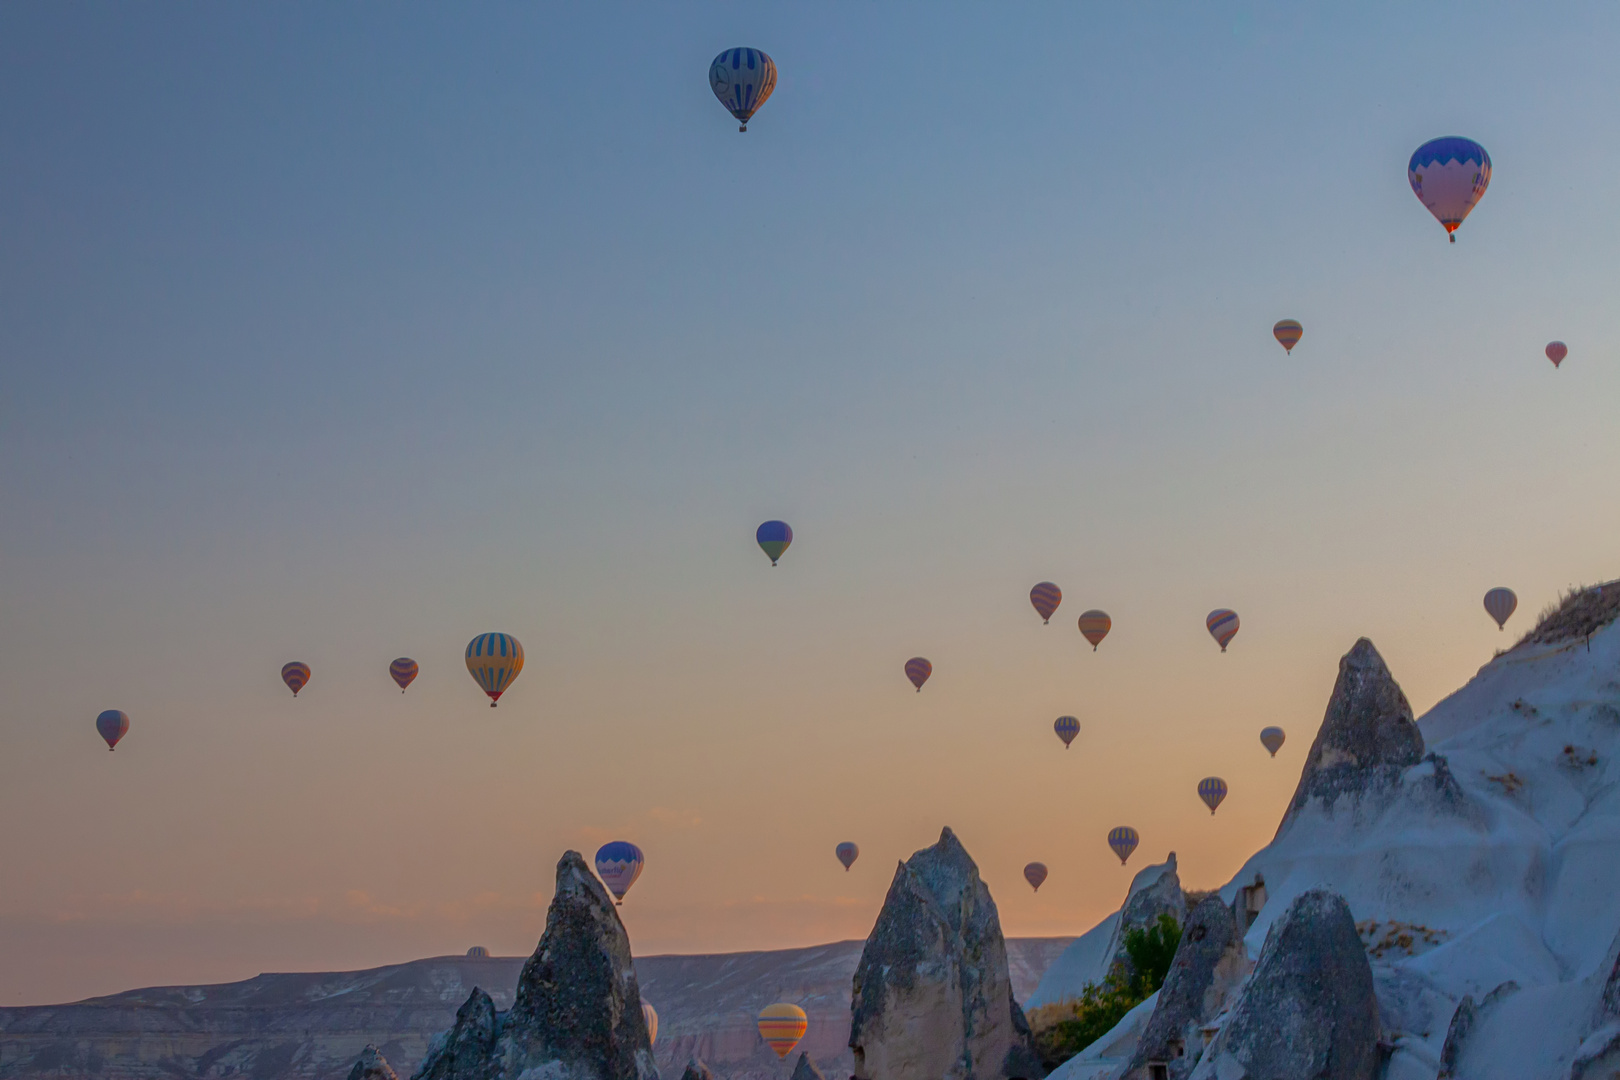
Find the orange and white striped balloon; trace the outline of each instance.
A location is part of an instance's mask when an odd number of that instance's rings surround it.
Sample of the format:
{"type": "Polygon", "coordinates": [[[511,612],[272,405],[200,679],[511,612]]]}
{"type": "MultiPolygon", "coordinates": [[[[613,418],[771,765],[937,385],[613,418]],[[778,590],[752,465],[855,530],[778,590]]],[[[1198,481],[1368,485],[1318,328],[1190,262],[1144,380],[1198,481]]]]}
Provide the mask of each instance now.
{"type": "Polygon", "coordinates": [[[757,1015],[757,1028],[762,1038],[780,1059],[786,1057],[803,1037],[808,1029],[808,1015],[799,1006],[788,1003],[777,1003],[768,1006],[757,1015]]]}

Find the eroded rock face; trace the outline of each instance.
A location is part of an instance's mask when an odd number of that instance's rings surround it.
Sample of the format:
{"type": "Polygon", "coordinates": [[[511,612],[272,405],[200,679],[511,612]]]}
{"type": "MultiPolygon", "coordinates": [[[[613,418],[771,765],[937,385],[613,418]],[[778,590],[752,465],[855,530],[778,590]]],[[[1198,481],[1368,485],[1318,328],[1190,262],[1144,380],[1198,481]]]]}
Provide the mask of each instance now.
{"type": "Polygon", "coordinates": [[[823,1075],[810,1058],[807,1052],[802,1051],[789,1080],[825,1080],[823,1075]]]}
{"type": "Polygon", "coordinates": [[[1200,1030],[1226,1006],[1229,994],[1240,984],[1247,973],[1247,958],[1232,910],[1215,895],[1202,901],[1186,922],[1172,965],[1160,990],[1157,1003],[1121,1080],[1151,1080],[1150,1063],[1164,1063],[1172,1076],[1185,1076],[1191,1069],[1201,1048],[1200,1030]]]}
{"type": "Polygon", "coordinates": [[[530,1076],[556,1080],[657,1080],[627,936],[607,892],[577,852],[568,851],[557,865],[557,886],[540,944],[521,972],[512,1008],[497,1018],[487,996],[477,990],[458,1014],[457,1023],[441,1045],[434,1046],[415,1080],[517,1080],[530,1076]]]}
{"type": "Polygon", "coordinates": [[[1157,880],[1150,885],[1132,892],[1122,910],[1120,919],[1115,931],[1109,970],[1116,964],[1122,965],[1128,974],[1135,974],[1134,968],[1124,947],[1124,937],[1130,930],[1145,929],[1154,926],[1162,915],[1170,915],[1179,926],[1187,922],[1186,900],[1179,881],[1176,854],[1171,852],[1157,880]]]}
{"type": "Polygon", "coordinates": [[[1348,905],[1338,894],[1318,888],[1301,894],[1271,928],[1256,967],[1223,1026],[1191,1075],[1195,1080],[1374,1080],[1378,1067],[1379,1014],[1371,968],[1348,905]]]}
{"type": "Polygon", "coordinates": [[[375,1045],[367,1045],[348,1075],[347,1080],[398,1080],[397,1075],[375,1045]]]}
{"type": "Polygon", "coordinates": [[[697,1058],[689,1060],[680,1080],[715,1080],[714,1075],[707,1065],[697,1058]]]}
{"type": "Polygon", "coordinates": [[[873,930],[866,943],[854,978],[850,1045],[855,1055],[855,1075],[863,1080],[1039,1080],[1043,1075],[1027,1022],[1013,996],[1004,941],[995,905],[974,863],[948,827],[936,845],[919,851],[899,867],[873,930]]]}

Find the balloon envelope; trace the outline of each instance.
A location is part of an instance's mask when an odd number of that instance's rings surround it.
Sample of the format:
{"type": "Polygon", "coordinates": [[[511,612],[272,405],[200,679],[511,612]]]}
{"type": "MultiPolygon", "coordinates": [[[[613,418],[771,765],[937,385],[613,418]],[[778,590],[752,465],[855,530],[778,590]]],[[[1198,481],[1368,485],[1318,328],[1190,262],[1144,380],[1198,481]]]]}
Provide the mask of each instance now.
{"type": "Polygon", "coordinates": [[[1281,727],[1270,726],[1263,729],[1260,735],[1260,740],[1265,748],[1269,751],[1270,756],[1274,757],[1285,741],[1285,732],[1281,727]]]}
{"type": "Polygon", "coordinates": [[[1419,147],[1409,160],[1409,181],[1415,194],[1450,234],[1454,233],[1486,191],[1491,175],[1491,160],[1481,144],[1465,138],[1452,136],[1432,140],[1419,147]]]}
{"type": "Polygon", "coordinates": [[[389,667],[390,675],[403,692],[417,676],[419,670],[418,665],[413,659],[402,657],[393,661],[389,667]]]}
{"type": "Polygon", "coordinates": [[[465,660],[469,673],[491,700],[491,707],[495,707],[500,697],[521,672],[524,664],[524,651],[517,639],[506,633],[491,632],[474,637],[467,647],[465,660]]]}
{"type": "Polygon", "coordinates": [[[1043,618],[1043,622],[1049,622],[1050,618],[1061,603],[1062,595],[1061,589],[1055,584],[1050,582],[1040,582],[1033,587],[1030,592],[1030,600],[1036,611],[1043,618]]]}
{"type": "Polygon", "coordinates": [[[747,122],[772,94],[776,85],[777,69],[770,57],[758,49],[739,47],[724,51],[712,62],[710,74],[711,88],[717,98],[741,123],[739,130],[745,131],[747,122]]]}
{"type": "Polygon", "coordinates": [[[658,1028],[658,1014],[651,1004],[643,1001],[642,1006],[643,1013],[648,1033],[649,1045],[656,1043],[658,1028]]]}
{"type": "Polygon", "coordinates": [[[597,872],[617,900],[621,901],[642,871],[645,861],[642,851],[634,844],[623,841],[612,841],[599,848],[595,856],[595,865],[597,872]]]}
{"type": "Polygon", "coordinates": [[[760,1035],[780,1059],[786,1057],[807,1031],[808,1023],[807,1015],[801,1007],[787,1003],[777,1003],[766,1007],[758,1014],[757,1025],[760,1035]]]}
{"type": "Polygon", "coordinates": [[[1286,319],[1275,323],[1273,332],[1276,339],[1284,347],[1286,352],[1291,354],[1291,350],[1299,341],[1302,337],[1303,331],[1302,326],[1297,320],[1286,319]]]}
{"type": "Polygon", "coordinates": [[[905,663],[905,672],[908,678],[919,692],[932,673],[932,665],[926,658],[914,657],[905,663]]]}
{"type": "Polygon", "coordinates": [[[1240,624],[1238,614],[1228,609],[1217,609],[1209,614],[1206,619],[1206,626],[1209,632],[1219,644],[1222,652],[1225,652],[1228,644],[1238,631],[1240,624]]]}
{"type": "Polygon", "coordinates": [[[1120,859],[1123,866],[1139,844],[1139,835],[1133,827],[1121,826],[1111,830],[1108,835],[1108,845],[1120,859]]]}
{"type": "Polygon", "coordinates": [[[793,538],[792,528],[785,522],[773,520],[762,523],[756,531],[756,540],[759,546],[770,559],[773,566],[790,545],[793,538]]]}
{"type": "Polygon", "coordinates": [[[290,688],[295,698],[311,677],[311,668],[304,662],[290,662],[281,668],[281,675],[285,684],[290,688]]]}
{"type": "Polygon", "coordinates": [[[1208,777],[1200,781],[1197,791],[1200,797],[1209,808],[1213,817],[1218,806],[1226,797],[1228,790],[1226,782],[1218,777],[1208,777]]]}
{"type": "Polygon", "coordinates": [[[1024,876],[1034,891],[1038,891],[1039,887],[1046,879],[1048,875],[1047,867],[1039,862],[1031,862],[1023,869],[1024,876]]]}
{"type": "Polygon", "coordinates": [[[835,849],[835,853],[838,860],[844,867],[848,871],[859,855],[859,848],[855,843],[846,841],[838,844],[835,849]]]}
{"type": "Polygon", "coordinates": [[[1549,360],[1557,367],[1561,364],[1562,360],[1567,356],[1568,350],[1567,346],[1561,341],[1553,341],[1546,346],[1545,353],[1549,360]]]}
{"type": "Polygon", "coordinates": [[[1484,606],[1489,615],[1497,622],[1500,630],[1504,627],[1506,621],[1516,609],[1517,599],[1513,591],[1504,587],[1497,587],[1488,591],[1484,598],[1484,606]]]}
{"type": "Polygon", "coordinates": [[[1080,724],[1077,718],[1072,716],[1061,716],[1054,723],[1054,730],[1067,749],[1080,731],[1080,724]]]}
{"type": "Polygon", "coordinates": [[[1093,645],[1094,651],[1111,630],[1111,618],[1103,611],[1094,609],[1084,612],[1079,618],[1078,623],[1080,631],[1087,641],[1093,645]]]}
{"type": "Polygon", "coordinates": [[[97,731],[106,742],[110,751],[114,749],[118,741],[128,732],[130,724],[129,717],[124,712],[117,710],[107,710],[100,713],[95,722],[97,731]]]}

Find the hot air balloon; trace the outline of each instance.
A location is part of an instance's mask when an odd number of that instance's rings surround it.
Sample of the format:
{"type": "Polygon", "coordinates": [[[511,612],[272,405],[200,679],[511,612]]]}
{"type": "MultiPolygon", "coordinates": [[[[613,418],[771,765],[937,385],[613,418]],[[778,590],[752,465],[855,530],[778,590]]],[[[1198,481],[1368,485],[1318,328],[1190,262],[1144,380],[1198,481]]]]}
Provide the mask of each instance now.
{"type": "Polygon", "coordinates": [[[1033,587],[1030,592],[1030,600],[1035,609],[1043,619],[1043,623],[1049,623],[1050,618],[1061,603],[1062,595],[1061,589],[1055,584],[1050,582],[1040,582],[1033,587]]]}
{"type": "Polygon", "coordinates": [[[642,1001],[642,1009],[648,1033],[649,1045],[655,1044],[658,1030],[658,1015],[652,1004],[642,1001]]]}
{"type": "Polygon", "coordinates": [[[1054,730],[1067,749],[1080,731],[1080,723],[1076,717],[1066,715],[1058,718],[1054,723],[1054,730]]]}
{"type": "Polygon", "coordinates": [[[1484,598],[1484,606],[1489,615],[1498,623],[1499,631],[1504,628],[1505,623],[1516,609],[1517,599],[1513,591],[1504,587],[1497,587],[1488,591],[1484,598]]]}
{"type": "Polygon", "coordinates": [[[1120,859],[1123,866],[1139,844],[1139,835],[1134,828],[1127,826],[1121,826],[1113,829],[1108,833],[1108,845],[1120,859]]]}
{"type": "Polygon", "coordinates": [[[1027,882],[1031,885],[1033,890],[1037,891],[1048,875],[1047,867],[1039,862],[1031,862],[1025,867],[1023,872],[1027,882]]]}
{"type": "Polygon", "coordinates": [[[1491,178],[1491,162],[1488,154],[1480,144],[1465,138],[1452,136],[1432,140],[1420,146],[1409,161],[1409,181],[1415,194],[1445,228],[1453,244],[1456,230],[1485,192],[1491,178]]]}
{"type": "Polygon", "coordinates": [[[311,677],[311,670],[308,664],[301,662],[291,662],[284,665],[280,672],[285,684],[290,688],[295,698],[311,677]]]}
{"type": "Polygon", "coordinates": [[[1093,645],[1094,651],[1111,630],[1111,620],[1107,613],[1095,609],[1084,612],[1079,618],[1078,623],[1080,631],[1089,643],[1093,645]]]}
{"type": "Polygon", "coordinates": [[[1553,341],[1546,346],[1545,353],[1556,369],[1569,352],[1567,347],[1562,341],[1553,341]]]}
{"type": "Polygon", "coordinates": [[[400,688],[403,694],[406,689],[417,676],[419,668],[417,663],[412,659],[405,657],[399,657],[389,665],[389,674],[400,688]]]}
{"type": "Polygon", "coordinates": [[[1238,615],[1229,609],[1217,609],[1209,614],[1206,619],[1206,626],[1209,632],[1219,644],[1224,654],[1228,644],[1239,630],[1240,623],[1238,615]]]}
{"type": "Polygon", "coordinates": [[[1303,332],[1302,326],[1297,320],[1285,319],[1276,323],[1273,330],[1274,336],[1279,343],[1285,348],[1285,352],[1291,355],[1291,350],[1301,339],[1303,332]]]}
{"type": "Polygon", "coordinates": [[[788,1055],[807,1031],[808,1019],[804,1010],[796,1005],[785,1003],[778,1003],[767,1006],[757,1016],[757,1026],[761,1037],[780,1059],[788,1055]]]}
{"type": "Polygon", "coordinates": [[[597,872],[614,896],[617,903],[622,903],[623,898],[642,872],[645,862],[643,852],[635,845],[625,841],[614,841],[601,846],[595,856],[595,865],[597,872]]]}
{"type": "Polygon", "coordinates": [[[792,529],[786,522],[772,520],[761,523],[756,532],[756,540],[759,546],[770,559],[772,566],[777,565],[777,561],[790,545],[793,538],[792,529]]]}
{"type": "Polygon", "coordinates": [[[913,657],[905,663],[905,672],[908,678],[919,692],[932,673],[932,665],[927,659],[920,657],[913,657]]]}
{"type": "Polygon", "coordinates": [[[1260,740],[1265,748],[1269,751],[1270,756],[1274,757],[1285,741],[1286,735],[1282,728],[1274,726],[1267,726],[1260,734],[1260,740]]]}
{"type": "Polygon", "coordinates": [[[498,699],[518,676],[524,666],[524,651],[517,639],[508,634],[497,632],[480,634],[469,642],[465,655],[466,665],[470,674],[491,700],[491,708],[496,707],[498,699]]]}
{"type": "Polygon", "coordinates": [[[98,715],[95,722],[97,731],[107,743],[109,751],[114,750],[117,743],[128,732],[130,724],[129,717],[124,712],[117,710],[105,710],[98,715]]]}
{"type": "Polygon", "coordinates": [[[1200,781],[1197,788],[1199,796],[1209,808],[1213,817],[1218,806],[1226,797],[1228,790],[1226,782],[1218,777],[1207,777],[1200,781]]]}
{"type": "Polygon", "coordinates": [[[470,959],[489,959],[489,952],[487,948],[483,946],[472,946],[466,952],[466,957],[470,959]]]}
{"type": "Polygon", "coordinates": [[[711,87],[715,95],[740,123],[739,131],[746,132],[747,123],[773,92],[777,77],[776,66],[769,56],[757,49],[743,47],[728,49],[717,56],[711,65],[710,76],[711,87]]]}
{"type": "Polygon", "coordinates": [[[859,856],[859,848],[855,843],[846,841],[838,844],[835,849],[836,858],[843,865],[847,872],[859,856]]]}

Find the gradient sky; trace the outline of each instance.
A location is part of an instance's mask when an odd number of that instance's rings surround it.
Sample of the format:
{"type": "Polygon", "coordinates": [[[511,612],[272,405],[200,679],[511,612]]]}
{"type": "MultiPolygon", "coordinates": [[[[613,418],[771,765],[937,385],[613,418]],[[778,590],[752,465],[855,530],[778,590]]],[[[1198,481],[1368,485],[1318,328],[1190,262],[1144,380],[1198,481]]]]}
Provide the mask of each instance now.
{"type": "Polygon", "coordinates": [[[1176,850],[1188,886],[1217,886],[1272,835],[1324,707],[1341,653],[1371,636],[1420,711],[1457,687],[1566,586],[1620,576],[1620,236],[1614,4],[788,5],[127,5],[35,2],[0,5],[0,1004],[56,1001],[147,984],[233,980],[263,971],[356,968],[484,946],[511,955],[534,948],[560,852],[630,838],[649,858],[623,914],[638,953],[786,947],[867,934],[897,861],[954,826],[990,883],[1009,934],[1077,934],[1117,905],[1133,870],[1176,850]],[[1481,140],[1496,164],[1489,192],[1451,245],[1406,185],[1406,159],[1423,140],[1453,132],[1481,140]],[[745,136],[709,94],[710,57],[739,43],[770,51],[781,83],[745,136]],[[463,670],[465,641],[490,629],[522,639],[528,667],[493,712],[463,670]],[[777,570],[753,546],[755,525],[788,519],[797,539],[777,570]],[[1244,628],[1223,656],[1202,627],[1214,606],[1237,608],[1244,628]],[[1501,635],[1479,602],[1498,583],[1517,589],[1521,610],[1501,635]],[[1073,617],[1096,605],[1116,620],[1102,651],[1085,649],[1073,617]],[[92,725],[105,707],[129,712],[133,731],[108,755],[92,725]],[[1025,596],[1043,578],[1065,589],[1059,616],[1043,628],[1025,596]],[[1128,870],[1104,846],[1106,830],[1128,822],[1143,838],[1128,870]],[[1212,772],[1232,786],[1213,819],[1193,791],[1212,772]],[[385,666],[404,653],[423,673],[401,697],[385,666]],[[315,670],[296,702],[277,674],[293,658],[315,670]],[[1306,326],[1292,358],[1269,335],[1284,316],[1306,326]],[[922,695],[900,672],[915,653],[936,665],[922,695]],[[1050,730],[1061,712],[1084,725],[1068,753],[1050,730]],[[1276,722],[1291,740],[1271,761],[1255,735],[1276,722]],[[1019,877],[1032,858],[1052,868],[1038,896],[1019,877]],[[846,838],[864,853],[847,875],[831,853],[846,838]],[[1570,344],[1562,371],[1541,357],[1550,338],[1570,344]]]}

